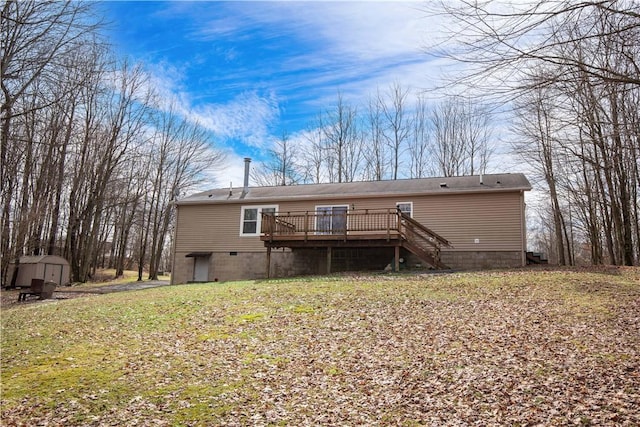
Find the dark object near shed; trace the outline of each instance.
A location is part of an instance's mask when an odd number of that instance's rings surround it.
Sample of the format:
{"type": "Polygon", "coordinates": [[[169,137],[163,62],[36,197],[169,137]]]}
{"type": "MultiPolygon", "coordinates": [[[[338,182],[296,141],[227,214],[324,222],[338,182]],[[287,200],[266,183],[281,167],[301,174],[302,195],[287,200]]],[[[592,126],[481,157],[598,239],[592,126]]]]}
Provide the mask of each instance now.
{"type": "Polygon", "coordinates": [[[52,298],[55,289],[57,285],[56,283],[51,281],[45,282],[44,279],[32,279],[30,287],[28,291],[22,292],[19,293],[18,301],[25,301],[27,296],[38,296],[40,300],[48,299],[52,298]]]}

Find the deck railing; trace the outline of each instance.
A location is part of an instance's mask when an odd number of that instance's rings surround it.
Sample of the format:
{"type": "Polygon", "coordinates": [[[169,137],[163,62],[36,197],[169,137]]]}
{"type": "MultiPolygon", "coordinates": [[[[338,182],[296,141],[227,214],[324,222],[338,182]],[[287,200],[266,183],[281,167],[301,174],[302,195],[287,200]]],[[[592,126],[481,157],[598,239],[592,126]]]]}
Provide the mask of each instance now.
{"type": "Polygon", "coordinates": [[[397,235],[399,231],[400,218],[397,209],[365,209],[361,210],[340,210],[333,212],[317,212],[313,211],[262,213],[262,232],[264,240],[279,240],[294,236],[344,236],[369,233],[376,234],[384,233],[390,236],[392,234],[397,235]]]}
{"type": "Polygon", "coordinates": [[[437,268],[447,268],[440,260],[441,246],[452,246],[449,241],[398,209],[370,209],[358,210],[336,209],[324,212],[279,212],[262,214],[262,234],[261,238],[268,246],[292,244],[294,240],[306,242],[311,239],[316,244],[320,241],[365,239],[377,240],[384,239],[388,242],[394,239],[398,247],[403,246],[421,258],[437,268]]]}
{"type": "Polygon", "coordinates": [[[451,246],[450,242],[444,238],[414,219],[403,213],[401,215],[401,221],[402,225],[401,232],[404,238],[409,241],[416,243],[422,246],[426,244],[438,249],[442,246],[451,246]]]}
{"type": "Polygon", "coordinates": [[[394,208],[383,209],[341,210],[337,212],[279,212],[262,214],[262,228],[263,240],[277,240],[286,239],[295,236],[324,236],[331,235],[336,236],[363,235],[370,234],[399,235],[408,240],[433,247],[450,246],[450,242],[411,217],[394,208]]]}

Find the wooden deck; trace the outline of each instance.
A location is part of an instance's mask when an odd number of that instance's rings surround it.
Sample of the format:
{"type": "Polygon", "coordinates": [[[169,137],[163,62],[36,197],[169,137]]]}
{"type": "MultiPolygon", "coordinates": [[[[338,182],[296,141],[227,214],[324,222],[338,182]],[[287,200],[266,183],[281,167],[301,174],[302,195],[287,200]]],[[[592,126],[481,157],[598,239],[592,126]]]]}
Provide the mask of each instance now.
{"type": "Polygon", "coordinates": [[[395,247],[395,267],[397,272],[400,247],[404,247],[435,268],[449,268],[440,262],[440,247],[451,246],[449,241],[395,208],[391,209],[365,210],[341,210],[337,212],[287,212],[265,213],[262,217],[262,232],[261,239],[267,248],[267,274],[269,269],[271,248],[293,248],[314,247],[328,248],[329,254],[332,247],[395,247]]]}

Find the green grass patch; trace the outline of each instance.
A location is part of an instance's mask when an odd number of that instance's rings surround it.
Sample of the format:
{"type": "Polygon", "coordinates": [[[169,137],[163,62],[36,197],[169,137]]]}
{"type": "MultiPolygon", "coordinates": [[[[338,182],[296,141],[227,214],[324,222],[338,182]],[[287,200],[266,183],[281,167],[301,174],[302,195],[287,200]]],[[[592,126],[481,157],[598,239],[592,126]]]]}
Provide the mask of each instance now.
{"type": "Polygon", "coordinates": [[[469,419],[492,425],[508,418],[516,423],[561,424],[587,416],[595,425],[614,418],[632,424],[638,420],[632,409],[638,398],[638,337],[630,325],[637,321],[640,297],[640,268],[609,270],[524,270],[426,275],[391,274],[181,285],[19,306],[3,311],[1,320],[2,420],[5,425],[76,425],[146,423],[172,425],[258,424],[263,425],[382,424],[419,425],[469,419]],[[595,400],[594,388],[604,403],[615,399],[617,411],[595,400]],[[579,415],[575,410],[574,398],[585,402],[579,415]],[[568,414],[562,420],[548,414],[568,414]]]}
{"type": "Polygon", "coordinates": [[[264,313],[246,313],[248,314],[243,314],[239,316],[239,321],[244,322],[250,323],[253,322],[263,319],[265,317],[264,313]]]}
{"type": "Polygon", "coordinates": [[[296,306],[291,306],[290,308],[293,313],[304,314],[311,314],[315,312],[315,308],[307,305],[294,305],[296,306]]]}

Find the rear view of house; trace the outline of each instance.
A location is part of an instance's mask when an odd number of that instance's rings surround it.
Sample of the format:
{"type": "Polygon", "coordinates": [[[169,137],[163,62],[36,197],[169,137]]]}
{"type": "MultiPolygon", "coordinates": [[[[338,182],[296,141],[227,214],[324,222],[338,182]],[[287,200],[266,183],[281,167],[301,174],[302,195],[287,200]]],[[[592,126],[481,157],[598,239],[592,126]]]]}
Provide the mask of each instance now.
{"type": "Polygon", "coordinates": [[[246,178],[244,188],[218,189],[193,195],[177,202],[177,218],[172,279],[173,283],[201,281],[253,279],[357,270],[382,270],[386,268],[437,269],[467,269],[523,266],[526,262],[526,238],[524,192],[532,188],[523,174],[495,174],[478,176],[267,187],[248,187],[246,178]]]}

